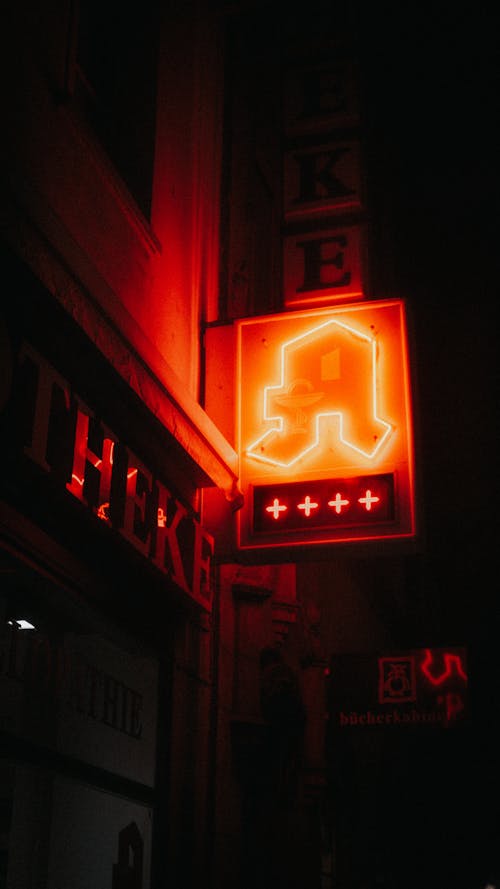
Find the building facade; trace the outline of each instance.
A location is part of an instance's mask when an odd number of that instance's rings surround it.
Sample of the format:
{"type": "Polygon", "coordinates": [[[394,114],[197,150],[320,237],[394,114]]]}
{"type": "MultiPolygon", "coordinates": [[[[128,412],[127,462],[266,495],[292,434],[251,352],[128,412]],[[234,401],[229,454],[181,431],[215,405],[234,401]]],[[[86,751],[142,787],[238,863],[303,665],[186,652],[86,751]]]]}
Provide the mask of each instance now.
{"type": "MultiPolygon", "coordinates": [[[[373,226],[366,173],[354,9],[318,14],[284,13],[259,3],[145,3],[139,11],[114,4],[60,0],[42,7],[28,0],[4,22],[1,255],[2,269],[0,415],[3,462],[0,502],[0,885],[9,889],[209,887],[351,889],[392,864],[376,847],[374,826],[399,798],[396,777],[384,809],[372,805],[379,764],[391,746],[366,730],[367,745],[331,732],[339,698],[330,699],[333,656],[436,648],[435,658],[443,656],[440,634],[426,635],[431,606],[424,594],[417,483],[405,499],[402,542],[359,547],[369,516],[348,551],[326,545],[254,553],[237,545],[237,526],[249,509],[237,430],[237,391],[243,404],[248,380],[236,377],[238,321],[311,312],[394,297],[384,226],[373,226]],[[366,821],[366,866],[350,841],[354,815],[366,821]],[[351,768],[360,785],[358,800],[345,776],[351,768]],[[419,619],[409,630],[408,602],[419,619]]],[[[339,373],[333,349],[324,363],[332,380],[339,373]]],[[[455,659],[464,640],[453,636],[455,659]]],[[[397,525],[399,510],[381,528],[397,525]]]]}
{"type": "Polygon", "coordinates": [[[2,265],[8,286],[2,300],[2,447],[6,470],[2,487],[2,652],[1,656],[2,768],[1,882],[3,886],[132,886],[189,885],[206,871],[210,848],[214,750],[212,609],[215,585],[213,541],[201,522],[199,492],[204,485],[220,486],[230,497],[238,476],[234,451],[202,408],[201,324],[217,303],[221,129],[219,39],[213,19],[199,20],[191,8],[164,13],[149,3],[138,19],[115,5],[56,3],[50,11],[27,4],[7,23],[3,78],[5,140],[2,155],[2,265]]]}

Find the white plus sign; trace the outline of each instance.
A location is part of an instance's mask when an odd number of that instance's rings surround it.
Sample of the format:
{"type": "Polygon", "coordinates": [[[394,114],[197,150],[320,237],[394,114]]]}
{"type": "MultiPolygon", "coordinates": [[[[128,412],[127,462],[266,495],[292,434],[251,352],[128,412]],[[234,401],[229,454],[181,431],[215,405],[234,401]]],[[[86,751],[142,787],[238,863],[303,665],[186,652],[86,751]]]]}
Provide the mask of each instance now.
{"type": "Polygon", "coordinates": [[[364,503],[367,511],[371,510],[372,503],[378,502],[380,498],[372,494],[370,489],[367,489],[365,497],[359,498],[357,502],[364,503]]]}
{"type": "Polygon", "coordinates": [[[340,514],[342,507],[349,505],[350,501],[346,499],[342,499],[341,493],[337,493],[333,500],[328,501],[328,505],[334,507],[337,514],[340,514]]]}
{"type": "Polygon", "coordinates": [[[310,496],[306,495],[304,502],[298,505],[299,509],[303,510],[306,516],[309,517],[311,513],[311,510],[318,508],[318,502],[312,502],[310,496]]]}
{"type": "Polygon", "coordinates": [[[286,510],[288,508],[284,505],[280,505],[278,498],[275,498],[272,506],[266,507],[266,511],[273,514],[273,519],[278,519],[281,512],[286,510]]]}

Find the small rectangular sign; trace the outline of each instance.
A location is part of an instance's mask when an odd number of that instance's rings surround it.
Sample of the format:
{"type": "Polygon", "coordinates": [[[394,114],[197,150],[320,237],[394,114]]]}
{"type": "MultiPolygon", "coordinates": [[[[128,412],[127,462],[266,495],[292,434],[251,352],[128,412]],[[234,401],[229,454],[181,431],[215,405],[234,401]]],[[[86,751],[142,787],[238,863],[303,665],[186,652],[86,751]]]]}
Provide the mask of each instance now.
{"type": "Polygon", "coordinates": [[[337,655],[332,659],[330,678],[331,701],[330,716],[334,728],[346,731],[407,727],[429,727],[457,725],[466,721],[468,709],[468,681],[467,652],[465,647],[446,647],[413,649],[405,651],[384,652],[379,654],[337,655]]]}
{"type": "Polygon", "coordinates": [[[259,485],[250,489],[253,500],[253,533],[281,534],[285,531],[301,531],[305,534],[321,528],[339,529],[362,525],[373,525],[394,520],[395,515],[394,492],[394,476],[390,474],[331,479],[281,484],[259,485]]]}

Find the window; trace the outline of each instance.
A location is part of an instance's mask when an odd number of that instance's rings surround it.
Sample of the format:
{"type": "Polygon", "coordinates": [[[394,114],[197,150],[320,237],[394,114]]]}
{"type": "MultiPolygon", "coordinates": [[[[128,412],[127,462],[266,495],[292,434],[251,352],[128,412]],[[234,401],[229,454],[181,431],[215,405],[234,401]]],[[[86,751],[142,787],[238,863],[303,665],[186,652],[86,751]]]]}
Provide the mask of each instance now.
{"type": "Polygon", "coordinates": [[[86,0],[80,4],[77,51],[77,96],[89,121],[107,154],[121,176],[141,211],[149,219],[150,212],[155,133],[156,77],[158,46],[158,13],[154,3],[142,4],[139,10],[134,6],[112,2],[103,4],[97,0],[86,0]]]}

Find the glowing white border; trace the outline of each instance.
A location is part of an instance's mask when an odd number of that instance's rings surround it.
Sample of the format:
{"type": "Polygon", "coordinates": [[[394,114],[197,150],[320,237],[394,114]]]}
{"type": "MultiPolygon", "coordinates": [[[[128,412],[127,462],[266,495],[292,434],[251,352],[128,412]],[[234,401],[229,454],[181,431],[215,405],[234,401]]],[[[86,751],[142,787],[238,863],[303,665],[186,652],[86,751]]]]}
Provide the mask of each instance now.
{"type": "Polygon", "coordinates": [[[392,426],[377,415],[376,339],[346,324],[335,319],[329,319],[315,328],[299,335],[281,345],[281,375],[280,384],[264,387],[264,421],[277,421],[278,425],[269,429],[249,446],[244,452],[246,456],[272,465],[288,468],[317,447],[320,441],[319,423],[322,418],[335,416],[339,417],[339,436],[341,443],[369,459],[373,459],[392,431],[392,426]],[[307,447],[289,462],[285,463],[252,451],[271,435],[283,432],[284,420],[282,415],[267,415],[269,393],[273,390],[283,389],[285,373],[285,349],[302,339],[308,338],[332,324],[343,328],[352,334],[365,340],[371,345],[372,353],[372,393],[373,419],[385,427],[385,432],[371,452],[367,452],[348,441],[343,435],[343,414],[340,410],[317,414],[315,424],[315,438],[312,444],[307,447]]]}

